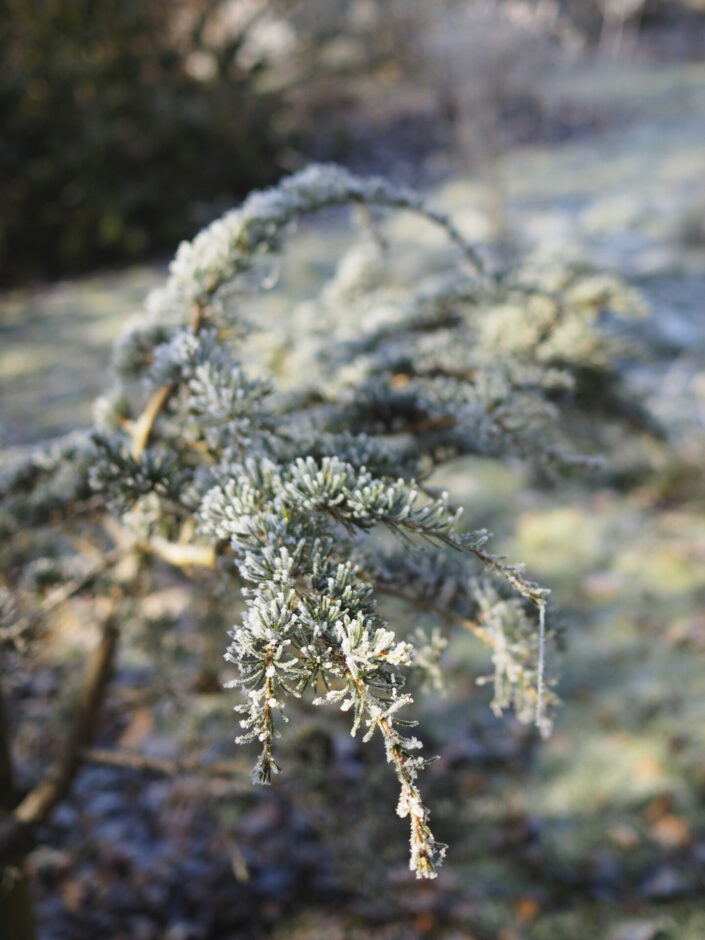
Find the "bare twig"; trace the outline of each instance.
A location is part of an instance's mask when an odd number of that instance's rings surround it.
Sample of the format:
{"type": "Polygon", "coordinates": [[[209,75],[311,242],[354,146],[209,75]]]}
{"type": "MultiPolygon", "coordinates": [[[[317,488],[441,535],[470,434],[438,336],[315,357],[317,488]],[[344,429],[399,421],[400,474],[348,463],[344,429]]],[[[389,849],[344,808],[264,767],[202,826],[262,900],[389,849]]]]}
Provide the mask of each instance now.
{"type": "Polygon", "coordinates": [[[66,796],[82,763],[82,752],[89,743],[94,733],[100,708],[108,686],[118,640],[118,629],[115,617],[111,615],[103,624],[101,639],[91,658],[73,723],[64,746],[62,756],[43,778],[10,813],[0,820],[0,864],[15,860],[27,851],[31,845],[33,832],[48,816],[56,805],[66,796]]]}
{"type": "MultiPolygon", "coordinates": [[[[120,545],[105,554],[83,574],[59,586],[50,592],[36,610],[7,625],[0,625],[0,643],[18,644],[28,631],[66,602],[86,588],[99,576],[107,571],[137,548],[143,551],[161,558],[176,567],[185,568],[197,567],[211,570],[215,568],[216,551],[214,546],[172,542],[157,535],[146,542],[123,541],[120,545]]],[[[110,533],[116,535],[115,529],[110,533]]]]}
{"type": "MultiPolygon", "coordinates": [[[[20,859],[15,865],[7,866],[0,874],[0,924],[10,924],[13,931],[12,936],[18,940],[36,940],[37,936],[29,876],[24,861],[20,859]]],[[[3,697],[0,692],[0,813],[10,811],[15,807],[16,795],[8,726],[6,721],[3,697]]]]}
{"type": "Polygon", "coordinates": [[[230,777],[237,775],[246,774],[248,778],[248,790],[250,766],[244,761],[230,760],[204,763],[192,758],[171,759],[155,758],[132,750],[114,749],[84,748],[81,757],[85,762],[120,768],[139,770],[164,776],[193,775],[213,777],[230,777]]]}
{"type": "Polygon", "coordinates": [[[6,627],[0,627],[0,641],[7,642],[15,642],[21,639],[24,634],[42,619],[50,614],[65,602],[79,593],[95,579],[121,560],[135,547],[131,543],[130,547],[120,546],[106,553],[85,573],[57,587],[47,595],[37,610],[19,619],[6,627]]]}

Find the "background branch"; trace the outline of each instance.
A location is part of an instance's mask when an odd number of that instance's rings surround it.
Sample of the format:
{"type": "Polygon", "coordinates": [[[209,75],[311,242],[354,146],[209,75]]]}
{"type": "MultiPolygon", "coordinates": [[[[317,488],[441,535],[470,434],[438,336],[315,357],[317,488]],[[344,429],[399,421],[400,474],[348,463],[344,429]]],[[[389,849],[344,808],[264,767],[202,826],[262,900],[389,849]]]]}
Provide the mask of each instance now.
{"type": "Polygon", "coordinates": [[[44,617],[50,614],[65,602],[85,588],[96,578],[117,563],[133,549],[135,545],[131,544],[127,547],[121,545],[106,553],[85,573],[59,586],[49,593],[35,611],[19,619],[7,627],[0,628],[0,640],[15,642],[21,639],[23,635],[44,617]]]}
{"type": "Polygon", "coordinates": [[[0,865],[15,860],[26,852],[31,845],[34,830],[46,819],[56,805],[66,796],[83,761],[82,753],[94,734],[100,708],[105,697],[112,670],[119,633],[115,616],[109,616],[103,625],[100,643],[92,654],[74,720],[60,758],[44,777],[5,818],[0,819],[0,865]]]}
{"type": "Polygon", "coordinates": [[[85,762],[121,768],[133,769],[166,776],[177,776],[183,774],[189,774],[213,777],[228,777],[241,774],[247,775],[248,792],[251,791],[249,776],[251,767],[246,761],[230,760],[205,763],[193,758],[170,759],[156,758],[131,750],[102,749],[98,748],[84,748],[81,755],[85,762]]]}

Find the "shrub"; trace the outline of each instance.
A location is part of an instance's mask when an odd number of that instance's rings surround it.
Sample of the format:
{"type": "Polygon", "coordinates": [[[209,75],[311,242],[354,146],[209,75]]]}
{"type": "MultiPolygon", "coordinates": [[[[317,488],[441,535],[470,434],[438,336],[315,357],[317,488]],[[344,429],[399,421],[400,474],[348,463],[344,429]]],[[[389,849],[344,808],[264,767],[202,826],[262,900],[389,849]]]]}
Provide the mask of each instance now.
{"type": "Polygon", "coordinates": [[[158,0],[101,0],[97,2],[8,3],[0,36],[0,105],[3,115],[3,139],[0,148],[0,277],[13,281],[25,276],[54,276],[102,263],[139,257],[175,244],[199,224],[214,203],[228,204],[254,186],[270,182],[276,173],[276,150],[269,122],[274,103],[273,95],[260,93],[256,85],[257,61],[243,69],[235,55],[247,36],[247,21],[228,33],[220,23],[218,45],[210,43],[209,20],[217,18],[219,3],[200,16],[188,3],[168,4],[158,0]]]}
{"type": "Polygon", "coordinates": [[[6,861],[27,849],[37,825],[67,792],[91,736],[121,629],[141,616],[139,602],[167,562],[232,625],[226,659],[235,667],[241,743],[258,749],[251,778],[264,785],[280,772],[276,743],[298,699],[349,713],[351,733],[379,739],[399,786],[398,814],[410,824],[410,867],[418,877],[434,877],[447,848],[434,838],[418,778],[429,760],[409,726],[416,678],[441,679],[442,626],[470,630],[491,652],[495,711],[512,706],[520,719],[548,732],[557,697],[545,670],[547,591],[527,578],[522,568],[491,552],[488,532],[464,524],[460,511],[434,484],[433,471],[463,455],[502,460],[523,459],[548,471],[594,463],[571,453],[569,429],[590,412],[590,389],[601,388],[602,403],[615,417],[622,407],[618,376],[611,363],[618,346],[601,324],[605,309],[628,314],[639,305],[618,280],[581,271],[493,271],[451,222],[415,195],[377,179],[361,180],[334,166],[314,166],[245,201],[179,248],[168,278],[115,345],[115,385],[96,405],[96,429],[60,440],[6,468],[0,483],[0,544],[6,573],[4,642],[21,648],[41,628],[39,619],[75,593],[93,591],[101,600],[102,632],[66,750],[53,771],[0,822],[0,857],[6,861]],[[332,210],[327,241],[339,243],[338,211],[356,206],[363,230],[316,298],[286,306],[252,299],[276,280],[273,263],[302,216],[332,210]],[[430,224],[422,260],[394,251],[380,215],[391,210],[410,212],[430,224]],[[402,624],[385,623],[378,604],[386,597],[427,613],[432,632],[407,635],[402,624]]]}

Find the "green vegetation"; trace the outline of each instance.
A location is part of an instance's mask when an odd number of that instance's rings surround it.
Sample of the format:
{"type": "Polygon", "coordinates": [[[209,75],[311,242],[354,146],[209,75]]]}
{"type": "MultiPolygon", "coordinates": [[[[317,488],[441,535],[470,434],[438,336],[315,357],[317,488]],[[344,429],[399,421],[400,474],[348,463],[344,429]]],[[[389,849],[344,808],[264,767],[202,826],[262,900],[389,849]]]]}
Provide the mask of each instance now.
{"type": "Polygon", "coordinates": [[[247,36],[247,20],[236,31],[220,29],[219,45],[212,50],[203,35],[204,24],[185,3],[176,17],[171,4],[156,0],[114,0],[32,3],[10,0],[4,5],[0,44],[0,109],[3,115],[3,139],[0,148],[0,277],[8,283],[32,276],[54,276],[113,261],[142,257],[170,247],[204,221],[204,216],[276,174],[275,144],[269,123],[275,99],[255,89],[256,63],[237,65],[234,57],[247,36]],[[201,75],[195,66],[204,60],[210,69],[201,75]]]}

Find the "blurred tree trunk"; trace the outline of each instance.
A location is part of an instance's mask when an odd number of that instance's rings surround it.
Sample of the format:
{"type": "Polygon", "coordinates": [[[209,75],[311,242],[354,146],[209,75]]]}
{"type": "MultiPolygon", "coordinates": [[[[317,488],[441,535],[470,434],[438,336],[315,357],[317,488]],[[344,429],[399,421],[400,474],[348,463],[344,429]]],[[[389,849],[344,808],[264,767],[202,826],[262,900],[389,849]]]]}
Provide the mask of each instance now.
{"type": "MultiPolygon", "coordinates": [[[[2,936],[10,940],[37,940],[33,901],[30,881],[27,873],[25,860],[21,859],[15,864],[6,866],[0,873],[0,927],[2,927],[2,936]]],[[[0,693],[0,813],[12,810],[17,801],[14,786],[12,762],[8,729],[4,709],[4,701],[0,693]]]]}

